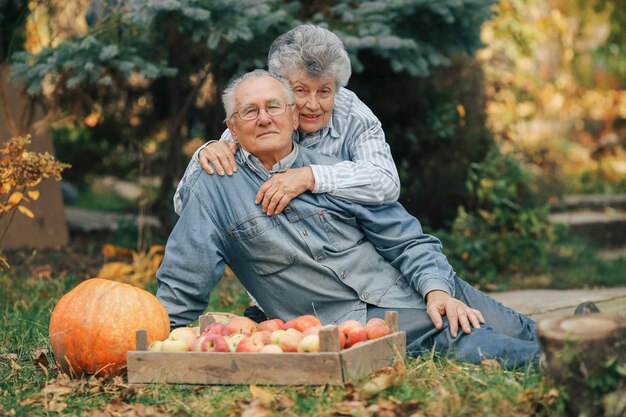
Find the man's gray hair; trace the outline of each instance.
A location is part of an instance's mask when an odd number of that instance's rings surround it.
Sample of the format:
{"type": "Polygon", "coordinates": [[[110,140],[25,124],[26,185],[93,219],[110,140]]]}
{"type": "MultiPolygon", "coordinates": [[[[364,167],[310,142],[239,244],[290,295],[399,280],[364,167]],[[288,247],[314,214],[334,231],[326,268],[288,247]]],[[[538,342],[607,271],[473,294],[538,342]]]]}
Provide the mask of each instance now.
{"type": "Polygon", "coordinates": [[[280,82],[283,85],[287,99],[287,104],[294,104],[294,94],[291,86],[287,79],[273,74],[265,70],[257,69],[250,72],[246,73],[230,82],[228,86],[224,90],[222,96],[222,101],[226,115],[226,120],[230,119],[233,115],[235,111],[235,106],[236,102],[235,95],[236,90],[243,81],[250,79],[268,77],[273,78],[280,82]]]}
{"type": "Polygon", "coordinates": [[[270,48],[268,56],[268,68],[271,73],[286,77],[290,71],[304,71],[310,78],[329,77],[335,79],[338,86],[346,86],[351,75],[351,65],[349,57],[344,45],[340,38],[331,31],[315,25],[299,25],[275,39],[270,48]]]}

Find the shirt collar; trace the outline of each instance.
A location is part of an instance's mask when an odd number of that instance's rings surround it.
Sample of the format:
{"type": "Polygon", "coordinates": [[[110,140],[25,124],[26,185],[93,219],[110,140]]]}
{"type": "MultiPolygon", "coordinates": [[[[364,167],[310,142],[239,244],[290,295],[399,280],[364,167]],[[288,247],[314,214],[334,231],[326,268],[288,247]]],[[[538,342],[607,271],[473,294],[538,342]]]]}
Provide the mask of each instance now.
{"type": "Polygon", "coordinates": [[[299,154],[299,148],[297,143],[293,142],[293,148],[290,153],[275,164],[269,172],[260,160],[260,159],[250,153],[240,146],[239,148],[242,154],[243,160],[250,168],[263,178],[269,178],[274,174],[286,171],[293,166],[299,154]]]}

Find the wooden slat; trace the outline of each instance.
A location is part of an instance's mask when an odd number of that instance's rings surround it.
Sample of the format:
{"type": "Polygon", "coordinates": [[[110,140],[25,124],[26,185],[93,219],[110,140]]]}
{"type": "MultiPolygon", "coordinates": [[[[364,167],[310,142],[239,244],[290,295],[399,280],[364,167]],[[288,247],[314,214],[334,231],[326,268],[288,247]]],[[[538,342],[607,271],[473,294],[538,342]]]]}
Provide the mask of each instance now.
{"type": "Polygon", "coordinates": [[[199,318],[199,330],[201,334],[210,324],[216,322],[215,318],[211,315],[201,315],[199,318]]]}
{"type": "Polygon", "coordinates": [[[128,382],[133,383],[164,383],[204,385],[219,384],[250,384],[295,385],[322,385],[326,384],[339,385],[343,383],[340,357],[338,353],[290,353],[276,354],[246,353],[146,352],[129,351],[127,356],[128,382]]]}
{"type": "Polygon", "coordinates": [[[136,350],[141,351],[147,351],[149,346],[148,345],[148,335],[147,330],[144,329],[140,329],[136,331],[136,350]]]}
{"type": "Polygon", "coordinates": [[[332,325],[329,325],[320,330],[319,334],[320,342],[320,352],[339,352],[341,349],[337,327],[332,325]]]}
{"type": "Polygon", "coordinates": [[[351,348],[340,351],[344,378],[344,382],[356,380],[364,377],[377,370],[391,365],[397,357],[404,359],[406,348],[406,332],[399,332],[377,339],[368,341],[351,348]]]}
{"type": "Polygon", "coordinates": [[[398,322],[399,320],[397,311],[386,311],[385,314],[385,320],[390,327],[392,332],[398,332],[399,330],[399,326],[398,322]]]}

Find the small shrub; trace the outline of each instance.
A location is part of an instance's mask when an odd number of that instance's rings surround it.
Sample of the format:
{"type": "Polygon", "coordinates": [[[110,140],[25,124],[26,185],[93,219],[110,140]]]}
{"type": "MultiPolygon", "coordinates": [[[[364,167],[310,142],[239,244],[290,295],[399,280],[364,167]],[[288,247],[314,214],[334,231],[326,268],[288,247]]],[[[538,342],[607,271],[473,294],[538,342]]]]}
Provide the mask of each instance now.
{"type": "Polygon", "coordinates": [[[446,242],[444,246],[452,264],[467,279],[476,284],[493,288],[495,284],[502,284],[504,277],[524,271],[540,264],[555,239],[553,230],[548,221],[548,207],[538,202],[529,186],[531,178],[512,157],[504,155],[494,149],[490,151],[483,162],[472,164],[466,184],[470,198],[468,206],[459,208],[451,232],[442,232],[437,234],[446,242]]]}

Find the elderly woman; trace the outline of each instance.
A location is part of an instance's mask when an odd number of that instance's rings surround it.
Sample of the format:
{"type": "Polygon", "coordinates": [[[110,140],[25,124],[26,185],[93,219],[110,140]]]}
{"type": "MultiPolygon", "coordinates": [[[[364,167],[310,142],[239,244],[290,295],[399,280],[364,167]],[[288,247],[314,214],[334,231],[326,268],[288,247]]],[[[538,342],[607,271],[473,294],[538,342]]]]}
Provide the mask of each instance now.
{"type": "MultiPolygon", "coordinates": [[[[299,124],[298,135],[294,138],[302,146],[313,149],[320,153],[341,158],[343,162],[328,166],[317,165],[287,170],[277,167],[271,178],[261,186],[256,197],[256,204],[261,203],[263,211],[269,215],[280,213],[293,198],[306,191],[317,193],[327,193],[352,201],[368,204],[382,204],[397,201],[399,194],[400,184],[398,174],[380,123],[369,108],[352,92],[345,88],[351,74],[350,60],[343,44],[339,37],[326,29],[312,25],[300,25],[280,36],[271,45],[268,57],[269,72],[288,79],[295,93],[295,104],[299,111],[299,124]]],[[[190,173],[201,167],[211,175],[216,170],[219,175],[232,175],[237,169],[234,157],[237,147],[227,129],[219,141],[208,142],[197,151],[179,185],[179,189],[190,173]]],[[[178,190],[173,200],[176,212],[181,211],[178,190]]]]}

